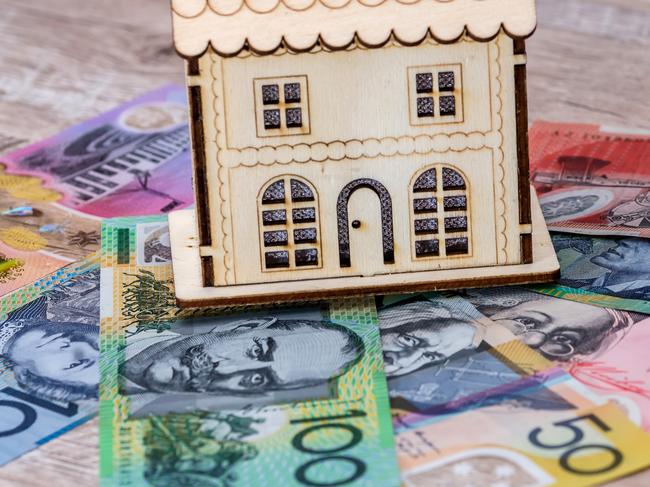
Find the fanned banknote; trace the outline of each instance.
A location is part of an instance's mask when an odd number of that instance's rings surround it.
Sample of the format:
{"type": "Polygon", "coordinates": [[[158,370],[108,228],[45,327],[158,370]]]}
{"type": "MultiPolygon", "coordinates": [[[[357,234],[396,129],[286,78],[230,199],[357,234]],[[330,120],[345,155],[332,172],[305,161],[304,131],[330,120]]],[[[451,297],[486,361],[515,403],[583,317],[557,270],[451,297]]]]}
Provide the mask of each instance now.
{"type": "Polygon", "coordinates": [[[509,333],[509,329],[486,319],[468,303],[456,296],[424,295],[405,298],[384,298],[379,311],[386,362],[393,365],[388,374],[398,453],[403,482],[408,486],[491,485],[591,485],[616,478],[648,466],[650,461],[645,452],[650,444],[650,436],[637,427],[614,405],[604,405],[605,401],[509,333]]]}
{"type": "Polygon", "coordinates": [[[512,402],[546,404],[550,407],[556,402],[554,396],[549,396],[545,387],[547,379],[561,373],[552,363],[536,351],[521,343],[509,329],[485,317],[471,303],[457,295],[443,295],[432,293],[407,297],[389,297],[379,301],[378,311],[391,404],[396,427],[414,427],[429,422],[434,418],[480,407],[506,398],[512,402]],[[526,389],[526,396],[521,396],[519,391],[526,389]],[[532,395],[533,385],[538,387],[532,395]]]}
{"type": "Polygon", "coordinates": [[[161,238],[167,218],[112,219],[103,225],[102,258],[100,428],[101,485],[209,486],[320,485],[398,486],[399,480],[376,314],[372,298],[332,302],[315,307],[270,308],[211,316],[175,309],[171,265],[161,252],[147,252],[148,238],[161,238]]]}
{"type": "Polygon", "coordinates": [[[95,257],[61,269],[52,274],[0,299],[0,465],[5,463],[77,426],[96,414],[99,376],[99,258],[95,257]]]}
{"type": "MultiPolygon", "coordinates": [[[[615,404],[580,406],[574,402],[579,394],[570,387],[571,379],[565,375],[556,378],[559,383],[546,385],[545,391],[567,407],[559,409],[524,407],[504,400],[452,416],[444,416],[416,428],[401,430],[396,437],[398,457],[404,485],[411,487],[440,487],[454,485],[567,486],[575,487],[599,484],[645,468],[650,464],[647,452],[650,447],[650,436],[630,422],[615,404]]],[[[526,389],[520,389],[519,394],[525,398],[526,389]]]]}
{"type": "Polygon", "coordinates": [[[548,227],[553,230],[584,234],[650,237],[650,142],[650,132],[644,135],[616,133],[591,125],[536,122],[530,130],[531,179],[540,197],[540,202],[548,227]]]}
{"type": "MultiPolygon", "coordinates": [[[[168,86],[149,93],[100,116],[68,129],[53,137],[0,156],[0,295],[10,292],[66,265],[100,250],[100,218],[162,213],[193,204],[185,92],[182,87],[168,86]]],[[[3,145],[9,147],[10,139],[3,145]]],[[[4,141],[0,137],[0,149],[4,141]]]]}
{"type": "Polygon", "coordinates": [[[551,236],[561,267],[561,277],[558,283],[541,285],[534,287],[540,292],[567,299],[611,308],[650,314],[650,240],[638,238],[609,239],[558,233],[551,236]]]}
{"type": "Polygon", "coordinates": [[[541,294],[519,287],[501,287],[503,288],[467,290],[464,294],[481,312],[498,324],[511,331],[522,341],[571,374],[574,378],[605,398],[615,401],[624,409],[631,420],[650,433],[650,354],[650,318],[646,315],[611,309],[557,298],[541,294]]]}
{"type": "Polygon", "coordinates": [[[508,330],[495,324],[480,313],[467,301],[457,296],[446,297],[437,293],[408,296],[389,296],[378,299],[378,314],[380,325],[386,374],[393,413],[430,415],[441,414],[452,408],[458,408],[463,401],[469,398],[472,404],[488,391],[520,379],[523,372],[509,368],[490,353],[497,344],[513,341],[514,337],[508,330]]]}

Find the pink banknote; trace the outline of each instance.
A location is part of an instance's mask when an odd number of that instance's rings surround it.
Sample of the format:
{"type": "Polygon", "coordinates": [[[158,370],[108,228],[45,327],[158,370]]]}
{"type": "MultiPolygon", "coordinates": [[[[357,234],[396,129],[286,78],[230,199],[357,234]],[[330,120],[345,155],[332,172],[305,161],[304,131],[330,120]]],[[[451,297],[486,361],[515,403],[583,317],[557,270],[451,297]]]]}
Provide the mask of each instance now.
{"type": "Polygon", "coordinates": [[[617,339],[619,343],[612,343],[607,349],[588,358],[581,358],[566,364],[566,368],[574,377],[594,391],[601,393],[605,397],[610,398],[621,405],[631,419],[650,433],[650,356],[648,352],[650,348],[650,318],[632,325],[626,333],[622,333],[617,339]]]}
{"type": "Polygon", "coordinates": [[[120,106],[95,118],[68,129],[53,137],[0,156],[0,295],[9,292],[49,273],[62,266],[91,254],[100,248],[100,223],[102,218],[166,213],[193,204],[188,124],[185,93],[182,87],[166,86],[120,106]]]}

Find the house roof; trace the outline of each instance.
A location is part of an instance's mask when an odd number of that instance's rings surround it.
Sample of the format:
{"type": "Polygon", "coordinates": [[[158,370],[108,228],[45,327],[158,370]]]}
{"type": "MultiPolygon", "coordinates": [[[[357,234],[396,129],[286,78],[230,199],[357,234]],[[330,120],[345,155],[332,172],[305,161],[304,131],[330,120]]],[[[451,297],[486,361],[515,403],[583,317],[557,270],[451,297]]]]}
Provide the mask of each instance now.
{"type": "Polygon", "coordinates": [[[393,36],[403,44],[416,44],[430,34],[437,40],[443,42],[454,41],[465,32],[478,40],[490,40],[503,28],[511,37],[522,38],[529,36],[536,27],[535,0],[172,0],[172,11],[175,47],[184,58],[201,55],[210,44],[220,55],[234,55],[246,46],[258,52],[269,53],[284,44],[294,50],[309,50],[319,41],[331,49],[344,48],[356,40],[368,46],[380,46],[393,36]]]}

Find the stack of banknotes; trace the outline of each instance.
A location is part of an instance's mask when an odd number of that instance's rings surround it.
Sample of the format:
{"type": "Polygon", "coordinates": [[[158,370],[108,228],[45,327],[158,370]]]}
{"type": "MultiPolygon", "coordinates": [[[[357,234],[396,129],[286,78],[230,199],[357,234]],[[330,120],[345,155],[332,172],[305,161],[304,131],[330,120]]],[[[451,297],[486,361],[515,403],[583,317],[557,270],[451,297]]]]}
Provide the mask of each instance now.
{"type": "Polygon", "coordinates": [[[531,171],[562,267],[560,282],[541,286],[459,290],[455,292],[345,299],[308,305],[227,309],[182,309],[176,308],[166,213],[193,204],[183,88],[169,85],[48,140],[16,149],[5,139],[0,169],[0,466],[99,414],[100,483],[104,486],[466,486],[598,485],[650,467],[650,153],[650,136],[579,125],[536,123],[531,131],[531,171]]]}

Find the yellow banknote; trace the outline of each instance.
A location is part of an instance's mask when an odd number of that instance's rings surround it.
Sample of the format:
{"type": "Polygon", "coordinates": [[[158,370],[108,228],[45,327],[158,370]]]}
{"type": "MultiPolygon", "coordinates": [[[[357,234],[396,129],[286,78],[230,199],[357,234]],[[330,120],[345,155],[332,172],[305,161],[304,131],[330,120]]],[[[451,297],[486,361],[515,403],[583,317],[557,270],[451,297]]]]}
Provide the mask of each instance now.
{"type": "Polygon", "coordinates": [[[588,393],[574,379],[563,373],[551,373],[545,377],[543,388],[537,380],[523,385],[514,395],[511,391],[489,404],[461,412],[430,417],[425,421],[400,421],[396,440],[399,462],[404,485],[411,487],[433,487],[455,485],[534,486],[584,486],[602,483],[650,466],[650,436],[631,422],[615,404],[594,405],[588,393]]]}

